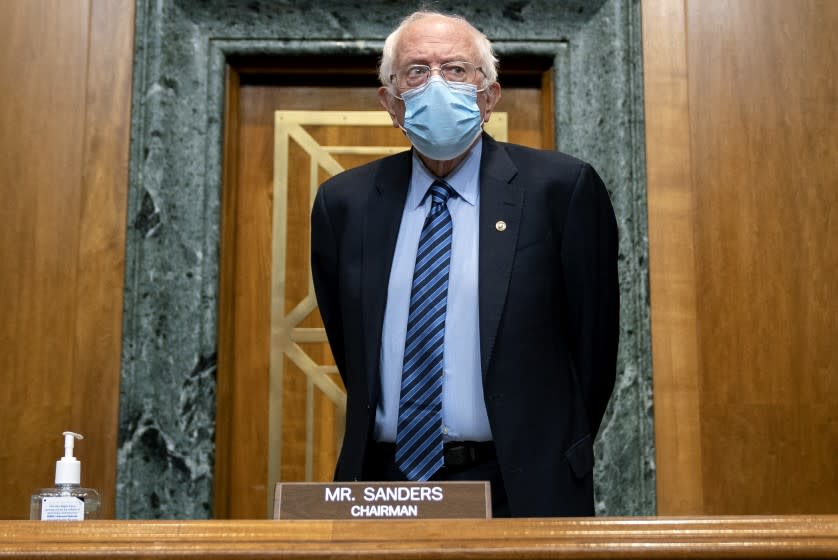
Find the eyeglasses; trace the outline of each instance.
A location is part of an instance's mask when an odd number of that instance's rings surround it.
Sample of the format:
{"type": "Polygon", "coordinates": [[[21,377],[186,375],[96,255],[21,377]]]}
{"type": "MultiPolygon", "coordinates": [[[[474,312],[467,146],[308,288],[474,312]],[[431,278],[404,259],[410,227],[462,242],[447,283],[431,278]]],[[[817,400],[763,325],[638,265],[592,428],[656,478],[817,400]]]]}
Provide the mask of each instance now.
{"type": "Polygon", "coordinates": [[[415,88],[423,85],[428,82],[434,70],[438,70],[440,75],[444,81],[454,83],[471,83],[475,81],[479,72],[483,73],[482,68],[478,67],[471,63],[462,61],[446,62],[437,68],[432,68],[427,65],[411,65],[396,74],[390,76],[391,81],[395,82],[399,88],[406,89],[415,88]]]}

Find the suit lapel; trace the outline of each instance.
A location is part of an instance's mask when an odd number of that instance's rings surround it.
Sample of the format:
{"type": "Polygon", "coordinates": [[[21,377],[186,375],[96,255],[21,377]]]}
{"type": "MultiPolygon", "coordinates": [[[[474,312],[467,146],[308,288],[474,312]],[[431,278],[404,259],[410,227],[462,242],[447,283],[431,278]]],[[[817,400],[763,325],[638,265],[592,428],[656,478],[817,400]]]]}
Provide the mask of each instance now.
{"type": "Polygon", "coordinates": [[[485,380],[491,358],[494,344],[506,297],[524,203],[524,189],[515,182],[518,171],[505,149],[484,133],[480,177],[479,242],[479,310],[481,369],[485,380]]]}
{"type": "Polygon", "coordinates": [[[365,209],[362,267],[362,287],[363,339],[365,343],[366,372],[369,402],[373,404],[377,402],[380,386],[379,360],[382,330],[390,272],[411,173],[411,151],[383,160],[375,179],[375,188],[371,190],[365,209]]]}
{"type": "MultiPolygon", "coordinates": [[[[479,260],[479,309],[481,368],[484,378],[487,373],[508,287],[524,202],[524,189],[515,183],[518,170],[504,149],[484,133],[480,175],[479,260]]],[[[362,267],[362,305],[368,394],[371,404],[377,403],[380,387],[380,344],[390,271],[411,173],[411,152],[405,152],[383,161],[368,199],[365,210],[362,267]]]]}

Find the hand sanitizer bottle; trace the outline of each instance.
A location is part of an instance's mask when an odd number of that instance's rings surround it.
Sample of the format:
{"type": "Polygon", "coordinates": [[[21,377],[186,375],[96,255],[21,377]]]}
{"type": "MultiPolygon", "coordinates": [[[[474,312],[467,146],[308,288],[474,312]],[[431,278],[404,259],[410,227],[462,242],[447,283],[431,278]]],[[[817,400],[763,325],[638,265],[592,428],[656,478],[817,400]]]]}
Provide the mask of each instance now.
{"type": "Polygon", "coordinates": [[[96,490],[80,487],[80,476],[81,464],[73,455],[74,439],[83,439],[82,435],[73,432],[63,431],[65,455],[56,462],[55,487],[42,489],[31,496],[30,505],[30,519],[35,520],[76,521],[98,518],[101,503],[99,495],[96,490]]]}

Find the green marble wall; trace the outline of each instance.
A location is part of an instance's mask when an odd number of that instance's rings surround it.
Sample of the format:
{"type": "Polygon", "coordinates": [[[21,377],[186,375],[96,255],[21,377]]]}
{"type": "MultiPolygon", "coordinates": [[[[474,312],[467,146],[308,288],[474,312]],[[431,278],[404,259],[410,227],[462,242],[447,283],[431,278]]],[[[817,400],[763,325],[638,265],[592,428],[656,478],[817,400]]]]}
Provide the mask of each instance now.
{"type": "MultiPolygon", "coordinates": [[[[224,66],[228,57],[250,54],[377,54],[387,33],[419,3],[381,0],[248,0],[137,0],[125,297],[116,512],[119,518],[211,518],[214,447],[216,337],[224,66]]],[[[615,393],[596,446],[597,512],[606,515],[647,515],[655,513],[650,344],[639,4],[638,0],[521,0],[509,1],[463,0],[428,4],[434,8],[463,14],[494,41],[502,65],[504,55],[529,54],[553,57],[555,70],[557,139],[559,149],[592,162],[608,185],[619,222],[622,306],[619,374],[615,393]]]]}

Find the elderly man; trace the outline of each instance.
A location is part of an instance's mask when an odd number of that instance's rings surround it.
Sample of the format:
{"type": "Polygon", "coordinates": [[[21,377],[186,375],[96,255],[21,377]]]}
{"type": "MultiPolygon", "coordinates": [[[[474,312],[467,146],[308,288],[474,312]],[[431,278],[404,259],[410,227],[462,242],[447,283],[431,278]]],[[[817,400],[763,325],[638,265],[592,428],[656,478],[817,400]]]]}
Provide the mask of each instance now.
{"type": "Polygon", "coordinates": [[[407,17],[385,42],[380,69],[379,101],[412,143],[412,151],[387,157],[337,175],[321,185],[312,210],[312,269],[318,302],[335,360],[347,390],[346,431],[335,474],[335,480],[490,480],[494,516],[593,515],[593,444],[614,384],[618,333],[617,230],[607,191],[592,166],[566,155],[497,142],[481,131],[501,97],[496,58],[489,40],[463,18],[419,11],[407,17]]]}

